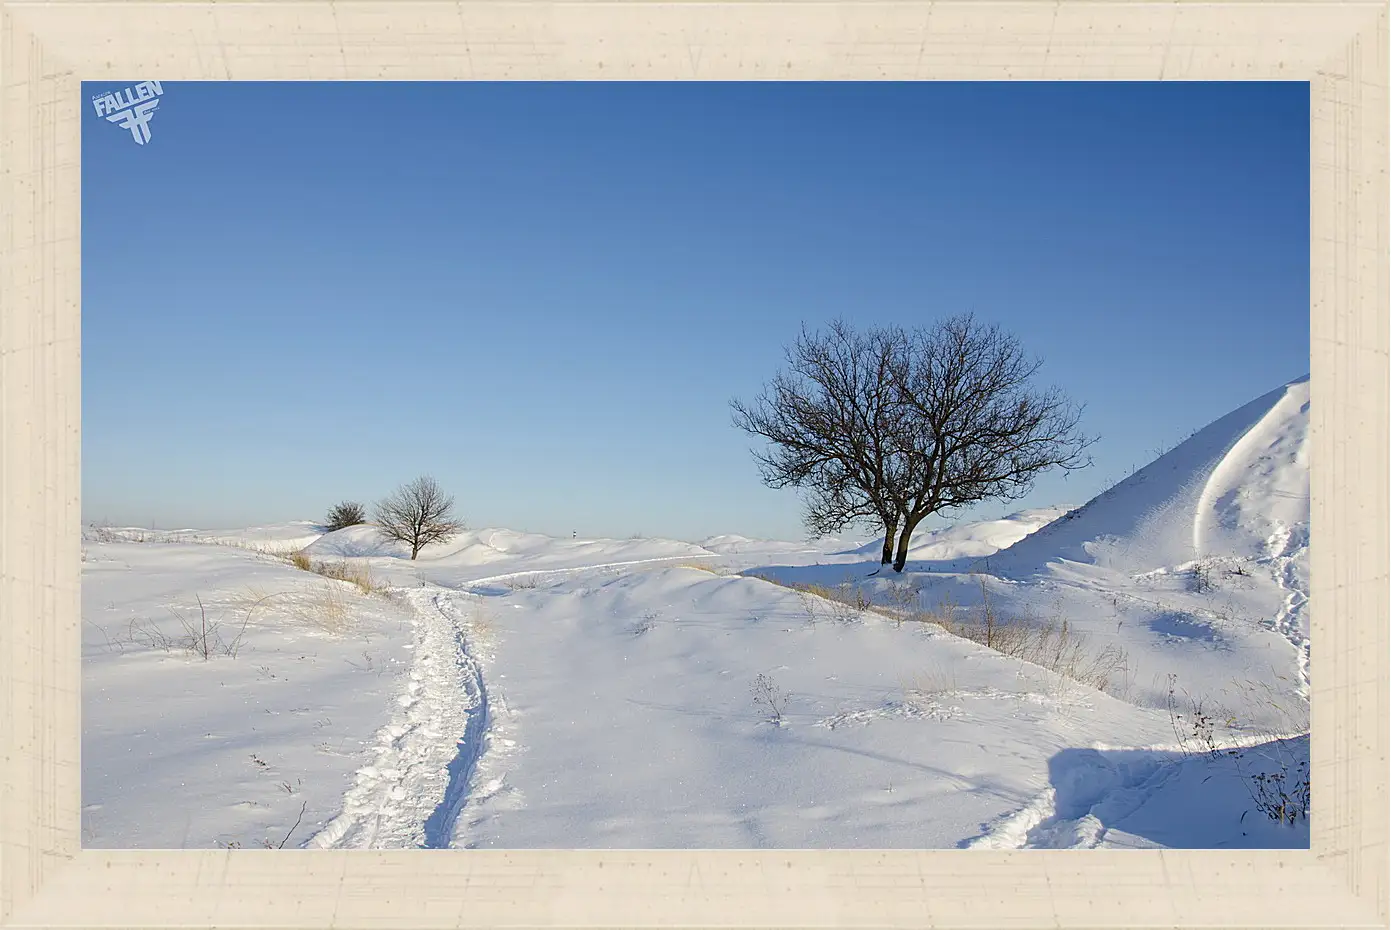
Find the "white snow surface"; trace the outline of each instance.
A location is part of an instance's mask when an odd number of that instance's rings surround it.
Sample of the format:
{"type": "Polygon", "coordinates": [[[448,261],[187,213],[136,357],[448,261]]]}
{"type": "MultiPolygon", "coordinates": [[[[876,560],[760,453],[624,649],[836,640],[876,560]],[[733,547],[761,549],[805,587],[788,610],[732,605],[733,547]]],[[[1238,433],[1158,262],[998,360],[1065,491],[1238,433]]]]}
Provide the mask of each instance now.
{"type": "Polygon", "coordinates": [[[366,525],[326,534],[313,523],[214,531],[94,527],[83,540],[83,844],[102,848],[884,848],[1307,847],[1308,823],[1276,824],[1260,810],[1257,773],[1275,773],[1291,787],[1307,765],[1308,381],[1301,378],[1220,419],[1077,511],[1045,509],[917,533],[904,574],[879,566],[880,540],[839,538],[797,543],[723,535],[701,541],[561,539],[503,529],[467,530],[416,558],[366,525]],[[987,600],[997,618],[1039,625],[1067,623],[1088,656],[1117,655],[1104,685],[1082,683],[952,634],[939,623],[987,600]],[[298,569],[284,556],[299,549],[315,563],[360,574],[371,590],[298,569]],[[874,610],[845,608],[791,586],[814,584],[873,602],[874,610]],[[207,619],[208,657],[187,647],[207,619]],[[1192,726],[1199,701],[1213,727],[1192,726]]]}

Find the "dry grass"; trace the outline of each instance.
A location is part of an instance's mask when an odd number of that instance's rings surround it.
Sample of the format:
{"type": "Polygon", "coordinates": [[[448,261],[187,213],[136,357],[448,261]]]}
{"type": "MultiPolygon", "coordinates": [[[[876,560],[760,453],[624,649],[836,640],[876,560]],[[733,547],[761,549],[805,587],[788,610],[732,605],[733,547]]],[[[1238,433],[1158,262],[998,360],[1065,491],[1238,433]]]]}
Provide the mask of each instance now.
{"type": "Polygon", "coordinates": [[[200,595],[195,595],[196,613],[169,606],[168,611],[180,627],[180,632],[169,633],[157,622],[144,618],[135,618],[130,621],[126,630],[112,638],[100,625],[90,624],[105,637],[108,650],[123,654],[128,650],[157,650],[172,654],[182,652],[206,662],[215,657],[237,658],[244,647],[247,630],[255,610],[272,595],[260,595],[248,601],[240,620],[227,618],[225,614],[210,615],[200,595]]]}
{"type": "Polygon", "coordinates": [[[729,570],[717,564],[712,564],[708,561],[695,560],[677,563],[676,567],[696,570],[723,577],[732,574],[729,570]]]}
{"type": "Polygon", "coordinates": [[[905,580],[897,582],[891,582],[888,586],[888,599],[898,619],[900,627],[904,620],[920,622],[927,618],[921,604],[921,582],[917,580],[905,580]]]}
{"type": "Polygon", "coordinates": [[[468,623],[469,633],[481,642],[490,644],[496,641],[496,629],[493,616],[485,604],[481,602],[475,602],[472,607],[468,623]]]}
{"type": "Polygon", "coordinates": [[[1096,689],[1124,697],[1134,681],[1127,653],[1114,643],[1093,651],[1087,638],[1062,617],[1040,622],[1033,618],[1002,617],[991,602],[984,578],[980,578],[982,605],[971,611],[945,601],[932,611],[921,606],[921,590],[915,582],[903,581],[889,585],[889,603],[877,604],[856,585],[848,581],[836,587],[814,584],[787,583],[766,575],[749,575],[797,591],[811,623],[824,616],[837,622],[854,622],[868,612],[890,617],[900,626],[904,621],[934,623],[950,633],[1096,689]]]}
{"type": "Polygon", "coordinates": [[[999,615],[990,600],[985,581],[981,579],[982,605],[975,611],[967,611],[948,604],[931,619],[951,633],[1001,653],[1041,667],[1061,676],[1102,691],[1128,690],[1131,683],[1128,655],[1118,645],[1110,644],[1094,652],[1089,646],[1087,637],[1077,631],[1065,618],[1055,617],[1045,621],[999,615]]]}
{"type": "Polygon", "coordinates": [[[345,561],[334,563],[321,563],[315,567],[316,573],[331,579],[349,582],[355,585],[362,594],[367,595],[384,592],[387,586],[376,582],[372,576],[370,566],[364,565],[351,565],[345,561]]]}
{"type": "Polygon", "coordinates": [[[899,680],[905,703],[925,710],[934,709],[940,700],[950,696],[959,690],[954,670],[936,663],[926,669],[900,676],[899,680]]]}
{"type": "Polygon", "coordinates": [[[316,562],[302,550],[288,554],[287,559],[295,568],[317,574],[330,579],[352,583],[365,595],[385,593],[388,586],[377,582],[372,575],[369,565],[353,565],[344,560],[336,562],[316,562]]]}
{"type": "Polygon", "coordinates": [[[343,636],[354,632],[359,628],[356,618],[349,608],[349,603],[343,589],[333,584],[323,584],[297,598],[287,606],[288,612],[302,624],[333,636],[343,636]]]}
{"type": "Polygon", "coordinates": [[[861,620],[864,613],[874,608],[874,604],[859,587],[848,581],[834,587],[812,583],[786,585],[799,593],[804,609],[813,624],[821,617],[837,623],[847,624],[861,620]]]}
{"type": "Polygon", "coordinates": [[[848,580],[834,587],[815,583],[784,582],[772,576],[754,572],[741,576],[765,581],[797,592],[809,621],[814,624],[821,618],[840,623],[849,623],[861,620],[866,610],[884,613],[857,585],[848,580]]]}
{"type": "Polygon", "coordinates": [[[1287,676],[1276,675],[1277,680],[1283,683],[1284,691],[1268,683],[1252,681],[1233,681],[1233,686],[1243,697],[1243,704],[1249,717],[1273,715],[1279,723],[1266,728],[1266,733],[1272,738],[1310,732],[1310,707],[1307,700],[1289,693],[1296,691],[1298,684],[1287,676]]]}

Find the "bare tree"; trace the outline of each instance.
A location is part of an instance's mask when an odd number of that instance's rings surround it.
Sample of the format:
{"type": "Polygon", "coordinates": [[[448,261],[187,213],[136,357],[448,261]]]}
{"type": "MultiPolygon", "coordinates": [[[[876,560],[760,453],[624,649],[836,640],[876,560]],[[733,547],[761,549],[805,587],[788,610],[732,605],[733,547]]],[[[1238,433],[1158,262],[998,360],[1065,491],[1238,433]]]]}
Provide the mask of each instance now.
{"type": "Polygon", "coordinates": [[[1041,363],[1025,357],[1015,337],[963,315],[911,333],[892,326],[857,334],[838,321],[824,335],[803,333],[788,355],[791,370],[779,374],[752,406],[733,402],[735,425],[770,442],[768,450],[755,453],[766,485],[804,489],[808,530],[814,534],[838,531],[852,522],[874,521],[886,531],[881,561],[903,570],[912,533],[927,516],[994,499],[1017,499],[1028,494],[1037,475],[1050,468],[1074,469],[1090,464],[1084,450],[1094,441],[1077,431],[1081,411],[1055,389],[1039,390],[1031,385],[1041,363]]]}
{"type": "Polygon", "coordinates": [[[753,405],[731,401],[736,426],[770,442],[766,450],[754,452],[765,484],[774,488],[794,486],[805,489],[806,527],[812,536],[838,531],[850,523],[874,520],[885,529],[881,565],[891,562],[896,529],[904,514],[890,491],[907,477],[908,463],[900,436],[904,432],[903,409],[894,396],[893,372],[899,360],[908,354],[908,334],[893,327],[859,335],[837,320],[825,334],[803,331],[794,345],[785,351],[789,370],[779,373],[753,405]]]}
{"type": "Polygon", "coordinates": [[[404,542],[411,547],[411,559],[415,560],[420,550],[429,543],[446,541],[462,529],[464,525],[452,513],[454,498],[445,496],[432,477],[422,476],[404,485],[376,505],[374,516],[381,533],[389,539],[404,542]]]}

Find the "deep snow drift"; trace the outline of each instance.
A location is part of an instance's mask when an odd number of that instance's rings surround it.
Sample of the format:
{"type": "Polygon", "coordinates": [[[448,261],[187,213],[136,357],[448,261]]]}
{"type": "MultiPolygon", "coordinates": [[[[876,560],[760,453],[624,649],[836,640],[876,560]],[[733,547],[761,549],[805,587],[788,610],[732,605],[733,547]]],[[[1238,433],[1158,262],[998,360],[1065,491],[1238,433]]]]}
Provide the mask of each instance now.
{"type": "Polygon", "coordinates": [[[1159,458],[1084,505],[1016,543],[991,561],[993,569],[1017,575],[1059,561],[1093,564],[1132,573],[1220,558],[1261,559],[1284,547],[1291,528],[1309,525],[1308,423],[1309,381],[1306,376],[1267,394],[1208,425],[1159,458]]]}
{"type": "Polygon", "coordinates": [[[218,532],[92,529],[84,542],[84,844],[103,847],[982,847],[1307,846],[1307,821],[1285,826],[1265,816],[1277,787],[1295,801],[1307,772],[1307,711],[1308,379],[1294,382],[1222,418],[1079,510],[1049,509],[918,533],[906,573],[879,572],[877,539],[782,542],[721,535],[698,544],[658,539],[574,540],[484,528],[427,548],[417,561],[366,525],[324,535],[310,522],[218,532]],[[1068,629],[1076,654],[1105,672],[1079,683],[1039,650],[1027,662],[961,636],[984,602],[1012,630],[1068,629]],[[337,580],[297,568],[283,556],[298,549],[337,580]]]}

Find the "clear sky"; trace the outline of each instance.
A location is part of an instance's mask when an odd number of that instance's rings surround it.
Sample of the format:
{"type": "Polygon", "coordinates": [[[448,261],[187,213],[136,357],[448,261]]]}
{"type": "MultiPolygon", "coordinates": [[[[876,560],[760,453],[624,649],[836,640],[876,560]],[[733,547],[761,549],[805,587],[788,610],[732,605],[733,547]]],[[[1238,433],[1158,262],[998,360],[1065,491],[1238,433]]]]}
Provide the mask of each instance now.
{"type": "Polygon", "coordinates": [[[90,522],[212,528],[321,517],[339,499],[374,500],[422,472],[436,476],[469,524],[588,536],[802,536],[798,495],[761,486],[747,436],[731,426],[729,399],[752,397],[776,371],[802,323],[921,324],[966,310],[1005,327],[1045,361],[1040,377],[1086,405],[1082,427],[1099,436],[1092,469],[1044,479],[1025,501],[980,506],[967,515],[986,519],[1029,506],[1082,503],[1197,427],[1309,370],[1308,84],[434,84],[348,83],[165,83],[146,144],[94,113],[88,97],[126,84],[83,85],[83,515],[90,522]]]}

